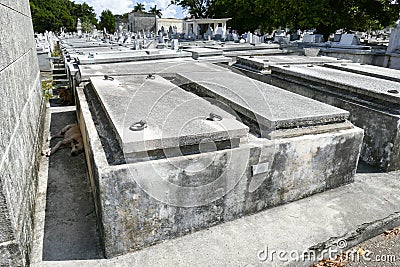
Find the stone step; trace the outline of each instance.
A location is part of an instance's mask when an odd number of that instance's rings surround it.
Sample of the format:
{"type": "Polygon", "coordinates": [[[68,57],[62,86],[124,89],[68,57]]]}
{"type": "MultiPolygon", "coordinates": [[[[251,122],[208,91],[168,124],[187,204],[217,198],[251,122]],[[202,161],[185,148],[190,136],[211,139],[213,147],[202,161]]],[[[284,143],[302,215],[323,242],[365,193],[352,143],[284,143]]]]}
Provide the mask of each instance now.
{"type": "Polygon", "coordinates": [[[66,74],[67,73],[65,68],[54,68],[53,71],[53,75],[56,74],[66,74]]]}
{"type": "Polygon", "coordinates": [[[58,78],[55,83],[53,79],[53,85],[57,88],[63,87],[67,87],[69,84],[69,83],[64,81],[60,81],[58,78]]]}
{"type": "MultiPolygon", "coordinates": [[[[175,266],[209,266],[211,262],[213,266],[309,266],[314,260],[293,260],[297,255],[301,255],[305,251],[313,255],[320,255],[323,250],[335,252],[343,250],[337,246],[346,250],[389,229],[400,226],[400,195],[399,172],[392,173],[358,173],[353,184],[334,189],[288,204],[217,226],[135,252],[111,259],[72,261],[43,262],[43,266],[175,266]]],[[[325,252],[324,257],[330,256],[325,252]]]]}
{"type": "Polygon", "coordinates": [[[53,84],[65,84],[69,82],[69,80],[67,79],[54,79],[53,82],[53,84]]]}

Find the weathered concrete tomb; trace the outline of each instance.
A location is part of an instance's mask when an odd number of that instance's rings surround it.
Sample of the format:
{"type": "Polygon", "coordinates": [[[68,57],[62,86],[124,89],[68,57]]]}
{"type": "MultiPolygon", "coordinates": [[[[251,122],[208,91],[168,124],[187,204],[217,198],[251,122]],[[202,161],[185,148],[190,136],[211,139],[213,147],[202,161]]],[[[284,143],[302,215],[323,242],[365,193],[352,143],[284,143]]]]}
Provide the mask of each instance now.
{"type": "Polygon", "coordinates": [[[78,74],[79,85],[76,89],[78,97],[78,115],[82,132],[85,137],[85,147],[105,252],[108,258],[136,250],[218,224],[352,182],[356,169],[364,131],[347,122],[348,112],[234,73],[227,69],[204,62],[182,62],[178,64],[172,61],[155,64],[134,62],[93,65],[83,65],[78,74]]]}
{"type": "Polygon", "coordinates": [[[348,64],[350,63],[342,64],[334,64],[325,63],[323,66],[345,71],[364,75],[392,81],[399,82],[400,82],[400,71],[394,69],[384,68],[376,66],[358,63],[354,63],[348,64]]]}
{"type": "Polygon", "coordinates": [[[205,62],[199,62],[189,58],[184,58],[177,60],[156,60],[152,62],[134,62],[118,63],[104,64],[84,65],[80,65],[78,73],[76,75],[76,79],[78,84],[89,81],[90,77],[104,77],[105,74],[113,77],[117,76],[134,75],[140,75],[157,74],[170,77],[175,75],[176,73],[189,72],[217,72],[228,71],[227,69],[216,65],[205,62]]]}
{"type": "Polygon", "coordinates": [[[334,63],[338,62],[342,63],[351,62],[350,60],[346,60],[323,56],[319,56],[311,57],[307,56],[291,55],[275,55],[273,56],[242,56],[238,57],[236,62],[234,66],[239,69],[244,71],[248,70],[252,72],[270,73],[270,66],[277,65],[288,65],[307,64],[322,65],[326,63],[334,63]]]}
{"type": "Polygon", "coordinates": [[[77,58],[78,63],[82,65],[91,64],[97,64],[115,62],[143,61],[148,60],[155,60],[175,58],[180,58],[189,57],[193,55],[190,53],[181,51],[165,50],[150,49],[148,50],[143,50],[135,51],[131,50],[125,51],[113,51],[107,52],[89,53],[82,55],[78,55],[77,58]]]}
{"type": "Polygon", "coordinates": [[[319,57],[313,58],[292,56],[251,57],[240,57],[234,66],[248,76],[271,84],[298,94],[312,98],[346,110],[350,112],[349,120],[357,126],[365,130],[361,159],[367,163],[387,171],[400,170],[399,113],[399,92],[398,87],[399,71],[375,66],[345,62],[336,62],[326,57],[319,57]]]}
{"type": "Polygon", "coordinates": [[[350,112],[350,121],[359,127],[364,129],[365,133],[361,155],[361,159],[369,164],[377,166],[387,171],[399,170],[400,166],[400,149],[399,126],[400,104],[399,84],[396,82],[355,73],[318,66],[306,66],[292,66],[288,67],[278,66],[271,67],[272,73],[272,78],[271,83],[279,85],[289,90],[324,102],[344,109],[350,112]]]}

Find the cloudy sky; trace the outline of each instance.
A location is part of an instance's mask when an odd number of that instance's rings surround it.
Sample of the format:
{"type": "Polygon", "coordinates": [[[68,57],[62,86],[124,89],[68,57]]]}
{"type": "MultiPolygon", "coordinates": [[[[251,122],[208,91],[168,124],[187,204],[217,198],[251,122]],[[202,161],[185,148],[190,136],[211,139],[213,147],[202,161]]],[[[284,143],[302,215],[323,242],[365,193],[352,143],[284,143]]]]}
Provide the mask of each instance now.
{"type": "Polygon", "coordinates": [[[132,11],[133,7],[135,6],[137,2],[143,3],[145,7],[146,11],[153,7],[157,4],[157,8],[162,10],[163,17],[168,18],[174,18],[172,17],[180,18],[184,17],[181,7],[176,6],[172,6],[168,7],[170,0],[72,0],[76,3],[81,3],[85,2],[94,8],[97,15],[99,17],[102,11],[106,9],[110,10],[115,14],[121,14],[132,11]]]}

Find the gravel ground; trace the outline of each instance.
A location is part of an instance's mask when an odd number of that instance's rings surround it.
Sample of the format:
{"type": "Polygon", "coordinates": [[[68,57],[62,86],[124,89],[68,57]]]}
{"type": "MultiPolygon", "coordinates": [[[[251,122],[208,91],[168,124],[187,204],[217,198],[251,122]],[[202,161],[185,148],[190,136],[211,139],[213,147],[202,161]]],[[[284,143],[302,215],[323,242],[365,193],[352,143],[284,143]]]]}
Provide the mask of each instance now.
{"type": "Polygon", "coordinates": [[[364,251],[364,256],[359,256],[359,262],[357,258],[353,261],[350,261],[344,266],[349,267],[356,267],[361,266],[370,267],[383,266],[381,267],[392,266],[400,266],[400,230],[398,235],[391,234],[387,235],[383,234],[359,244],[357,247],[353,248],[353,251],[359,251],[362,255],[364,251]]]}

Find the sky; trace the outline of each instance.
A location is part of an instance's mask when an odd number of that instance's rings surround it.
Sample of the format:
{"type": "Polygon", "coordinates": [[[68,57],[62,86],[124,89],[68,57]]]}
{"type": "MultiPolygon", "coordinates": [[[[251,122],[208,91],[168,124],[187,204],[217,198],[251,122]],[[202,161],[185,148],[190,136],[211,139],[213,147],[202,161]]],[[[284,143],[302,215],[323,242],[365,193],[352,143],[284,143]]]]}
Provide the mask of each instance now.
{"type": "Polygon", "coordinates": [[[139,2],[144,4],[146,12],[152,7],[157,5],[157,9],[161,9],[162,17],[167,18],[181,18],[185,17],[184,12],[180,6],[172,6],[168,7],[170,0],[72,0],[76,3],[81,3],[85,2],[89,5],[93,7],[98,18],[103,10],[108,9],[114,14],[121,14],[126,13],[132,11],[134,6],[139,2]]]}

